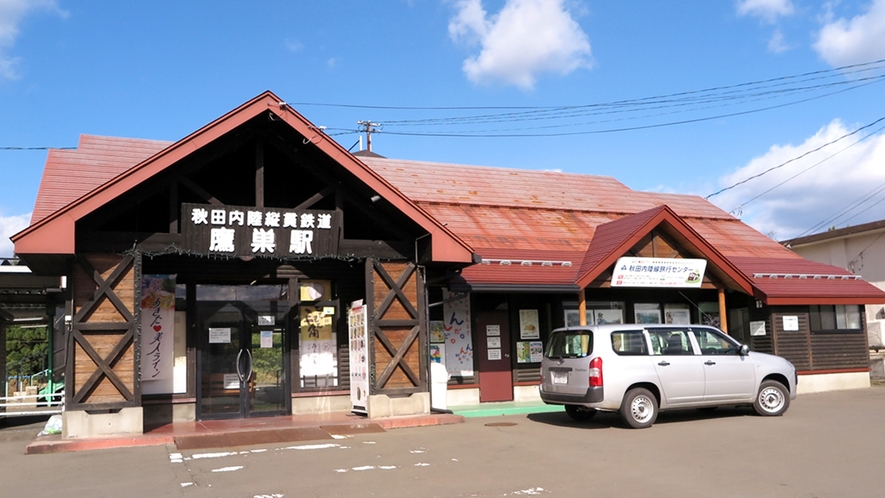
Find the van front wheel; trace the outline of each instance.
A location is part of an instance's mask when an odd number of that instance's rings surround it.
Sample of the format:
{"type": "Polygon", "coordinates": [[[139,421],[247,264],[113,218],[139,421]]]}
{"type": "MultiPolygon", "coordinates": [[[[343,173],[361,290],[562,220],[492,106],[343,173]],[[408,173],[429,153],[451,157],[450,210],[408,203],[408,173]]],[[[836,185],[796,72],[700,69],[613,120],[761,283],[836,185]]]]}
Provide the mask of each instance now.
{"type": "Polygon", "coordinates": [[[627,392],[620,408],[620,413],[622,417],[629,426],[633,428],[646,428],[651,426],[655,422],[658,412],[658,405],[657,400],[651,392],[643,388],[634,388],[627,392]]]}

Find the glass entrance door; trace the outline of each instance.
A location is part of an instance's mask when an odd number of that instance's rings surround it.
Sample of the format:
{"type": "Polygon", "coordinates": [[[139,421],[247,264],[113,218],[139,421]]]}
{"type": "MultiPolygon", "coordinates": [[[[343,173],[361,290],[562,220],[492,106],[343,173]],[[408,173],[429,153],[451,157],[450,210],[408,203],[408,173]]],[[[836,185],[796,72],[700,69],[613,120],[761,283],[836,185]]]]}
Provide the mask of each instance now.
{"type": "MultiPolygon", "coordinates": [[[[288,414],[290,409],[287,351],[288,346],[287,335],[289,315],[288,303],[282,300],[238,301],[215,301],[199,300],[197,309],[199,346],[198,419],[236,418],[288,414]]],[[[239,287],[213,286],[236,291],[239,287]]],[[[233,297],[243,297],[240,292],[232,292],[233,297]]]]}

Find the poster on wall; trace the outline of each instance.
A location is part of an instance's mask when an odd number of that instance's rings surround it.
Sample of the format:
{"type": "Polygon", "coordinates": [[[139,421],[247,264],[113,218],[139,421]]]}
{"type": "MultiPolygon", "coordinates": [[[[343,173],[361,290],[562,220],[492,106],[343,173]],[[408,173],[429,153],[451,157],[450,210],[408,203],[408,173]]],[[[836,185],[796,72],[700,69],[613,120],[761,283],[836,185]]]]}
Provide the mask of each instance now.
{"type": "Polygon", "coordinates": [[[367,413],[367,399],[370,393],[369,379],[368,332],[366,308],[361,300],[353,302],[348,310],[348,326],[350,370],[350,395],[352,406],[352,411],[363,414],[367,413]]]}
{"type": "Polygon", "coordinates": [[[142,280],[140,309],[141,307],[141,379],[145,381],[171,379],[173,375],[174,350],[173,345],[175,333],[175,297],[176,275],[155,275],[143,275],[142,280]]]}
{"type": "Polygon", "coordinates": [[[712,326],[718,328],[720,327],[720,318],[718,312],[702,312],[702,325],[712,326]]]}
{"type": "Polygon", "coordinates": [[[443,294],[443,325],[445,337],[445,362],[447,370],[451,376],[473,376],[473,348],[470,323],[471,323],[469,297],[466,293],[459,296],[444,289],[443,294]]]}
{"type": "Polygon", "coordinates": [[[661,324],[661,311],[658,309],[636,309],[634,312],[635,324],[661,324]]]}
{"type": "MultiPolygon", "coordinates": [[[[592,316],[595,316],[595,322],[597,325],[608,324],[623,324],[623,310],[617,309],[598,309],[592,311],[592,316]]],[[[588,324],[593,322],[588,320],[588,324]]]]}
{"type": "Polygon", "coordinates": [[[538,310],[534,309],[527,310],[519,310],[520,334],[520,339],[536,339],[540,337],[540,330],[539,325],[538,310]]]}
{"type": "Polygon", "coordinates": [[[521,341],[517,343],[517,363],[540,363],[543,358],[543,345],[541,341],[521,341]]]}
{"type": "Polygon", "coordinates": [[[308,378],[316,382],[316,386],[330,386],[336,384],[337,368],[335,359],[336,339],[333,330],[333,323],[334,315],[323,309],[318,310],[307,306],[301,307],[299,342],[300,361],[299,362],[301,379],[308,378]]]}
{"type": "MultiPolygon", "coordinates": [[[[564,322],[566,327],[575,327],[580,326],[580,314],[579,310],[575,309],[568,309],[564,311],[564,322]]],[[[593,310],[586,310],[585,315],[587,325],[588,324],[594,324],[594,317],[593,310]]]]}
{"type": "Polygon", "coordinates": [[[665,311],[664,324],[690,324],[690,310],[687,308],[675,308],[665,307],[665,311]]]}
{"type": "Polygon", "coordinates": [[[445,336],[444,321],[434,321],[436,320],[430,322],[430,343],[445,343],[445,336]]]}
{"type": "Polygon", "coordinates": [[[445,343],[435,343],[429,345],[430,359],[431,361],[437,363],[444,363],[445,353],[445,343]]]}

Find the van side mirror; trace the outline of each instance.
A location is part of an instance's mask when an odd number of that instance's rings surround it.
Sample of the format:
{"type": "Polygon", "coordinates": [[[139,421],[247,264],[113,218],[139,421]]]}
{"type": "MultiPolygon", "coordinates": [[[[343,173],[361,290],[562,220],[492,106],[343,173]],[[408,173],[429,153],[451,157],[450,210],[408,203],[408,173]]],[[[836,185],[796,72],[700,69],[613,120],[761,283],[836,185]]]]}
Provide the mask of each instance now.
{"type": "Polygon", "coordinates": [[[749,349],[748,345],[744,344],[742,344],[740,348],[740,354],[741,356],[745,356],[749,353],[749,349]]]}

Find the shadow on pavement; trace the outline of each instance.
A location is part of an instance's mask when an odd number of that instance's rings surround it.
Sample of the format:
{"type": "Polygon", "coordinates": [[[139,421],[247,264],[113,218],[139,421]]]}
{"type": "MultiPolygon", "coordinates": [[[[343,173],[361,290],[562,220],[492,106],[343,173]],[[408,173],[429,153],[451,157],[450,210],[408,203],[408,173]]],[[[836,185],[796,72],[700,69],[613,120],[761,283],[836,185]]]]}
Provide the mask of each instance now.
{"type": "MultiPolygon", "coordinates": [[[[565,412],[550,412],[548,413],[535,413],[527,415],[528,420],[553,426],[572,427],[582,429],[629,428],[617,412],[598,412],[590,421],[582,422],[573,421],[565,412]]],[[[750,416],[755,416],[752,407],[740,406],[724,406],[713,409],[695,409],[669,410],[660,412],[654,425],[688,422],[713,419],[750,416]]]]}

